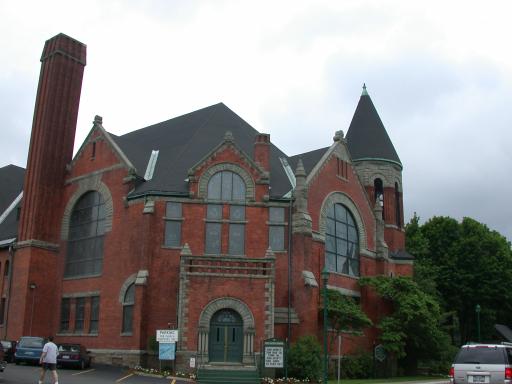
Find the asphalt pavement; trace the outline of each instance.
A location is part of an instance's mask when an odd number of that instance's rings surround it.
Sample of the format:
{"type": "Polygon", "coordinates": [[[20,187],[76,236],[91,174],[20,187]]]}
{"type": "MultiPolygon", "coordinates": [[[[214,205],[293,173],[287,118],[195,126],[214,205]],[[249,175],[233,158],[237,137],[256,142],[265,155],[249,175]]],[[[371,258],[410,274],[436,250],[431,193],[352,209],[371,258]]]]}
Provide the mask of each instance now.
{"type": "MultiPolygon", "coordinates": [[[[83,370],[67,369],[58,369],[59,379],[59,384],[136,384],[190,384],[190,381],[179,379],[170,379],[137,375],[125,368],[106,366],[92,366],[91,368],[83,370]]],[[[0,374],[0,384],[16,384],[37,383],[39,377],[40,367],[36,366],[8,364],[4,372],[0,374]]],[[[49,384],[53,383],[51,373],[47,372],[44,383],[49,384]]]]}

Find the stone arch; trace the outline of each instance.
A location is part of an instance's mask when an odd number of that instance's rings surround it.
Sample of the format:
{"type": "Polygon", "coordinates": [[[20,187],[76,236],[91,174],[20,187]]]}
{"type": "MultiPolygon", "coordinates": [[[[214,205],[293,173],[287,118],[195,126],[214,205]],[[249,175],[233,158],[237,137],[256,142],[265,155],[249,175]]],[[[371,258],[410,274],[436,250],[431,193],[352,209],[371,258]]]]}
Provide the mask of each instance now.
{"type": "Polygon", "coordinates": [[[230,171],[240,176],[244,182],[246,187],[246,200],[255,200],[255,184],[253,179],[249,173],[243,168],[235,164],[231,163],[220,163],[213,166],[204,171],[199,180],[198,196],[201,198],[207,198],[207,193],[208,183],[211,177],[215,174],[222,171],[230,171]]]}
{"type": "Polygon", "coordinates": [[[82,196],[87,192],[92,191],[96,191],[101,194],[105,203],[105,211],[106,215],[105,222],[105,232],[109,232],[112,230],[113,208],[113,201],[111,193],[107,186],[103,183],[98,175],[78,181],[78,188],[68,201],[64,213],[61,226],[61,239],[65,241],[68,239],[69,231],[69,227],[72,210],[79,199],[82,196]]]}
{"type": "Polygon", "coordinates": [[[214,300],[207,304],[202,311],[199,318],[199,334],[198,353],[205,362],[209,355],[208,343],[210,328],[210,323],[213,316],[216,312],[222,309],[230,309],[235,311],[241,316],[243,323],[243,363],[248,364],[254,363],[254,348],[255,322],[253,314],[247,305],[242,301],[238,299],[229,297],[222,297],[214,300]]]}
{"type": "Polygon", "coordinates": [[[359,250],[367,249],[367,240],[366,231],[362,217],[357,206],[349,196],[342,192],[331,192],[324,200],[321,207],[319,223],[319,232],[325,239],[327,211],[334,204],[342,204],[350,211],[357,225],[359,238],[359,250]]]}
{"type": "Polygon", "coordinates": [[[136,280],[137,274],[132,274],[126,279],[121,287],[119,294],[119,303],[123,304],[126,292],[128,288],[129,287],[133,284],[134,284],[136,280]]]}

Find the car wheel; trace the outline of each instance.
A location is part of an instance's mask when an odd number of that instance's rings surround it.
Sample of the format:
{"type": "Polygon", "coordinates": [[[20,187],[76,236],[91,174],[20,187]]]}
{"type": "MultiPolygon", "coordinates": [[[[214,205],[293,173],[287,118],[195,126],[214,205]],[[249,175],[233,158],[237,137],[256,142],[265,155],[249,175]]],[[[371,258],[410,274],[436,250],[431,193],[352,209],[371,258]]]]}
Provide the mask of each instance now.
{"type": "Polygon", "coordinates": [[[20,364],[20,361],[16,359],[15,360],[15,364],[18,365],[20,364]]]}
{"type": "Polygon", "coordinates": [[[80,369],[83,370],[85,369],[85,361],[82,359],[80,362],[80,369]]]}

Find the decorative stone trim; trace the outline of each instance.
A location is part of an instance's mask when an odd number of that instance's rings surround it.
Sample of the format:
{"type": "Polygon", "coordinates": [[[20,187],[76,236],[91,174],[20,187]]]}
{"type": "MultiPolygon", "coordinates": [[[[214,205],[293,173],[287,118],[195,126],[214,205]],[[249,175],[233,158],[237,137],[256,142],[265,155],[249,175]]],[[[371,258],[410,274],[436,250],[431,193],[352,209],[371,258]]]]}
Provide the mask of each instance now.
{"type": "Polygon", "coordinates": [[[340,287],[334,286],[327,284],[327,288],[333,290],[337,291],[343,295],[345,296],[360,297],[361,295],[362,294],[358,291],[356,291],[340,287]]]}
{"type": "Polygon", "coordinates": [[[119,297],[119,301],[122,305],[123,304],[125,295],[128,288],[131,284],[135,283],[137,278],[137,274],[133,274],[127,278],[123,284],[120,290],[119,297]]]}
{"type": "Polygon", "coordinates": [[[27,247],[31,247],[45,249],[50,251],[57,252],[59,249],[59,245],[57,244],[47,242],[39,240],[31,239],[19,242],[15,245],[16,249],[19,249],[27,247]]]}
{"type": "Polygon", "coordinates": [[[85,297],[100,296],[100,291],[88,291],[84,292],[79,292],[69,293],[65,293],[61,296],[64,298],[74,298],[85,297]]]}
{"type": "Polygon", "coordinates": [[[250,174],[243,168],[235,164],[231,163],[221,163],[212,166],[205,171],[201,176],[199,181],[198,198],[207,198],[207,193],[208,183],[211,177],[215,174],[222,171],[230,171],[240,176],[244,182],[246,187],[246,200],[255,200],[255,184],[250,174]]]}
{"type": "Polygon", "coordinates": [[[327,212],[330,207],[334,204],[341,204],[345,206],[352,214],[356,223],[358,231],[359,239],[359,247],[360,251],[367,248],[367,240],[365,227],[360,213],[356,204],[352,200],[349,196],[342,192],[333,192],[324,199],[322,205],[320,214],[319,225],[319,232],[325,239],[326,224],[327,212]]]}
{"type": "Polygon", "coordinates": [[[78,181],[78,188],[68,201],[63,216],[61,227],[61,240],[65,241],[68,239],[71,214],[76,203],[82,195],[89,191],[96,191],[100,193],[104,199],[106,216],[105,221],[105,232],[109,232],[112,230],[113,208],[113,200],[109,189],[101,180],[101,173],[78,181]]]}

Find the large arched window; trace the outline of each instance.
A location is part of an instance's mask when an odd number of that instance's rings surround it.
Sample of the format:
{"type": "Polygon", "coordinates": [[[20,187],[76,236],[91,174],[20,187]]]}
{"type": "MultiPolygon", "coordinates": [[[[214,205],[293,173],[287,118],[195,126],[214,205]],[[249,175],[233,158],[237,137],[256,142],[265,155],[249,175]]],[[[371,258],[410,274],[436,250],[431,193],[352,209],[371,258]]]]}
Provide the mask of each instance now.
{"type": "Polygon", "coordinates": [[[122,329],[122,333],[131,333],[133,329],[133,310],[135,303],[135,284],[132,283],[126,290],[123,300],[123,314],[122,329]]]}
{"type": "Polygon", "coordinates": [[[329,271],[341,273],[353,276],[359,276],[359,245],[358,231],[353,216],[345,206],[341,204],[333,204],[327,212],[326,225],[325,245],[326,257],[326,265],[329,271]]]}
{"type": "Polygon", "coordinates": [[[213,175],[210,179],[208,183],[207,198],[211,200],[236,201],[245,201],[246,191],[246,187],[242,178],[236,173],[229,171],[222,171],[213,175]]]}
{"type": "Polygon", "coordinates": [[[232,255],[243,255],[245,251],[245,207],[243,204],[246,198],[246,186],[241,176],[234,172],[228,171],[221,171],[214,174],[208,182],[207,197],[208,201],[221,201],[218,203],[208,204],[206,215],[206,227],[205,250],[205,254],[219,254],[226,253],[232,255]],[[222,239],[223,223],[228,221],[228,242],[227,247],[222,245],[222,239]],[[235,203],[229,205],[229,209],[225,210],[222,202],[235,203]]]}
{"type": "Polygon", "coordinates": [[[84,194],[77,202],[72,210],[69,227],[68,246],[65,270],[65,277],[71,277],[93,275],[101,274],[102,266],[105,228],[105,204],[101,194],[96,191],[91,191],[84,194]]]}

